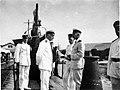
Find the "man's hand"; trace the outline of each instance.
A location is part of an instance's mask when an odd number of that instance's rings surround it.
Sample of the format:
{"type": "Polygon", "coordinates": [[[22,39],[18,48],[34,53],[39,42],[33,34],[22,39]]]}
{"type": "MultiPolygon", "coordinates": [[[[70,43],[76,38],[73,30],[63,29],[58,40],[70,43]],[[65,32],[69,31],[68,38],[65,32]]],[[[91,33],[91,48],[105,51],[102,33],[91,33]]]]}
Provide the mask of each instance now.
{"type": "Polygon", "coordinates": [[[70,62],[71,60],[71,55],[67,55],[67,58],[70,62]]]}
{"type": "Polygon", "coordinates": [[[65,56],[60,56],[60,58],[65,58],[65,56]]]}
{"type": "Polygon", "coordinates": [[[66,55],[68,56],[62,56],[59,58],[64,58],[68,60],[69,61],[71,61],[71,55],[66,55]]]}

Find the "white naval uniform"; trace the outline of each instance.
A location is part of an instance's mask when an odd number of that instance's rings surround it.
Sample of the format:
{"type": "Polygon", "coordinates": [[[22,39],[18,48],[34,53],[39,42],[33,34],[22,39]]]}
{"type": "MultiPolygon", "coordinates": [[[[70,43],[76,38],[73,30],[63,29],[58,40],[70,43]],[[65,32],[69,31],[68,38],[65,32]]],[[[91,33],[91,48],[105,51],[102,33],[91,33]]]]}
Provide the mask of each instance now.
{"type": "Polygon", "coordinates": [[[120,38],[118,38],[114,41],[113,41],[110,48],[108,62],[107,73],[110,77],[110,78],[112,85],[112,90],[120,90],[120,61],[117,62],[113,61],[113,58],[119,58],[120,60],[120,38]]]}
{"type": "Polygon", "coordinates": [[[27,44],[23,42],[22,44],[17,44],[15,51],[15,62],[19,62],[19,88],[22,89],[27,88],[28,87],[29,79],[29,72],[31,63],[30,56],[30,46],[27,44]]]}
{"type": "Polygon", "coordinates": [[[119,78],[120,80],[120,62],[115,62],[110,59],[113,58],[120,58],[120,38],[119,38],[115,40],[111,45],[109,53],[108,63],[107,74],[112,77],[117,78],[119,78]]]}
{"type": "Polygon", "coordinates": [[[49,90],[49,79],[51,74],[52,68],[52,62],[53,58],[52,54],[52,50],[50,45],[50,41],[47,39],[43,40],[42,42],[40,42],[37,53],[36,54],[36,65],[37,63],[39,70],[40,68],[40,76],[41,84],[40,87],[41,85],[41,90],[49,90]]]}
{"type": "MultiPolygon", "coordinates": [[[[71,67],[71,61],[68,61],[67,59],[66,64],[65,71],[63,75],[63,80],[64,90],[75,90],[73,89],[74,87],[74,82],[71,82],[73,78],[71,77],[73,77],[72,74],[71,70],[72,72],[71,67]]],[[[66,48],[66,52],[65,56],[70,55],[71,55],[73,45],[74,45],[74,43],[69,45],[68,44],[66,48]]]]}
{"type": "Polygon", "coordinates": [[[84,62],[85,64],[84,60],[83,56],[84,57],[85,46],[81,40],[77,40],[76,42],[75,40],[75,43],[72,49],[71,58],[71,64],[72,62],[71,66],[72,64],[71,68],[72,66],[73,79],[76,85],[76,90],[79,90],[80,88],[82,78],[82,74],[84,66],[84,62]]]}

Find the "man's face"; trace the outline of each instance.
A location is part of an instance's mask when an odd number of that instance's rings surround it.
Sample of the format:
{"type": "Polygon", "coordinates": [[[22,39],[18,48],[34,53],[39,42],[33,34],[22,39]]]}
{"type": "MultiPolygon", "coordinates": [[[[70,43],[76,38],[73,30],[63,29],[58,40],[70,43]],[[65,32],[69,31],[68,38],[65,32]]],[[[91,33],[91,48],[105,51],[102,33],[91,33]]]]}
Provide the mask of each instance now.
{"type": "Polygon", "coordinates": [[[26,43],[28,42],[28,35],[22,35],[23,42],[26,43]]]}
{"type": "Polygon", "coordinates": [[[116,35],[119,37],[120,37],[120,25],[115,25],[114,29],[115,28],[116,35]]]}
{"type": "Polygon", "coordinates": [[[81,33],[77,32],[76,32],[74,33],[73,34],[74,38],[77,39],[79,38],[81,33]]]}
{"type": "Polygon", "coordinates": [[[74,40],[74,38],[73,37],[69,37],[71,38],[67,38],[69,39],[69,43],[72,44],[73,44],[74,40]]]}
{"type": "Polygon", "coordinates": [[[23,39],[23,42],[26,43],[28,42],[28,37],[27,39],[23,39]]]}
{"type": "Polygon", "coordinates": [[[54,39],[54,35],[56,34],[48,34],[47,37],[48,40],[51,41],[54,39]]]}

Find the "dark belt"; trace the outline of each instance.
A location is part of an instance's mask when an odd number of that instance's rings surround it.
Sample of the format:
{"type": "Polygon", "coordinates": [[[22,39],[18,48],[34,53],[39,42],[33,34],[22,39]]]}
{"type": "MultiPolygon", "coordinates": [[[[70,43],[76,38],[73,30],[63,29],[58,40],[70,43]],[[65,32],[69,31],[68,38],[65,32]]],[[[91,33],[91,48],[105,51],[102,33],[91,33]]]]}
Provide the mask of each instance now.
{"type": "Polygon", "coordinates": [[[112,61],[116,62],[120,62],[120,58],[112,58],[112,61]]]}

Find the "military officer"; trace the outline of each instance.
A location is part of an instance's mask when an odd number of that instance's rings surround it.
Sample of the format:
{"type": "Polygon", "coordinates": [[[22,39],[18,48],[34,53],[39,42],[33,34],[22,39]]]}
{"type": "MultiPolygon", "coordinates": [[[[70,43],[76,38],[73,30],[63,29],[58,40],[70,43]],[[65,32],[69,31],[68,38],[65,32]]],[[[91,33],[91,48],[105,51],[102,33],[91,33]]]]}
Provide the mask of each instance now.
{"type": "Polygon", "coordinates": [[[73,33],[72,33],[75,40],[75,44],[73,46],[72,51],[70,56],[72,65],[71,68],[72,66],[73,78],[73,79],[76,85],[76,90],[79,90],[80,88],[82,78],[82,74],[84,66],[84,57],[83,59],[84,55],[85,47],[83,43],[80,39],[80,36],[82,32],[81,31],[77,29],[73,29],[73,33]]]}
{"type": "MultiPolygon", "coordinates": [[[[63,75],[63,78],[64,90],[73,90],[73,84],[75,84],[71,82],[72,76],[71,70],[72,72],[71,67],[71,61],[67,60],[66,62],[66,66],[65,71],[63,75]]],[[[67,45],[66,50],[65,56],[67,59],[67,56],[71,55],[73,44],[74,46],[74,38],[72,34],[68,34],[69,45],[67,45]]]]}
{"type": "Polygon", "coordinates": [[[52,68],[52,64],[53,60],[52,62],[53,58],[52,51],[50,43],[50,40],[51,42],[54,38],[55,33],[52,31],[47,31],[46,34],[46,38],[41,42],[39,44],[38,50],[36,54],[36,64],[37,64],[40,71],[40,78],[41,82],[40,83],[41,89],[39,90],[49,90],[49,79],[51,74],[52,68]]]}
{"type": "Polygon", "coordinates": [[[19,63],[19,86],[20,90],[28,89],[32,89],[28,87],[29,79],[29,72],[31,63],[30,56],[30,47],[27,43],[28,39],[28,35],[24,35],[22,36],[23,40],[21,44],[17,44],[15,51],[15,62],[18,63],[19,63]]]}
{"type": "Polygon", "coordinates": [[[115,21],[113,25],[113,26],[115,29],[116,34],[118,38],[113,41],[110,47],[109,55],[108,62],[107,74],[111,77],[110,78],[112,85],[112,90],[120,90],[120,26],[119,21],[115,21]]]}

